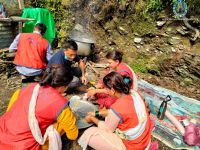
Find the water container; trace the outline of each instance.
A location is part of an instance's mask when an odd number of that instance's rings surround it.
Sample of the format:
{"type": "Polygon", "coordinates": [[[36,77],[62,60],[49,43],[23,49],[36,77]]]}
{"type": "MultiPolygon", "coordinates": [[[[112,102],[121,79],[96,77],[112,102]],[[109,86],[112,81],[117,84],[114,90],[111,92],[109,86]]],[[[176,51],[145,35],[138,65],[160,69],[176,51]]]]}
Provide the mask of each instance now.
{"type": "Polygon", "coordinates": [[[157,116],[158,119],[163,120],[165,116],[165,114],[167,107],[167,102],[171,100],[171,97],[168,95],[162,103],[161,103],[157,116]]]}

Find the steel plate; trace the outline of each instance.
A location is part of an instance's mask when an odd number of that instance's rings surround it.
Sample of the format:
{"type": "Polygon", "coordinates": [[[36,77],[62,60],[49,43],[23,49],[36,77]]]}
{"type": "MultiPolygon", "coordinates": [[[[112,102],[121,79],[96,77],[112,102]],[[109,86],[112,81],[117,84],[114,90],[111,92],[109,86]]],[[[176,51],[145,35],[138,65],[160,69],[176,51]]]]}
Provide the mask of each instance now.
{"type": "Polygon", "coordinates": [[[98,110],[98,108],[93,104],[87,101],[83,100],[82,99],[82,98],[78,96],[74,96],[69,100],[70,102],[70,104],[69,105],[74,114],[76,115],[77,119],[77,125],[79,129],[87,128],[88,127],[92,125],[92,123],[87,123],[84,119],[88,112],[94,112],[98,110]]]}

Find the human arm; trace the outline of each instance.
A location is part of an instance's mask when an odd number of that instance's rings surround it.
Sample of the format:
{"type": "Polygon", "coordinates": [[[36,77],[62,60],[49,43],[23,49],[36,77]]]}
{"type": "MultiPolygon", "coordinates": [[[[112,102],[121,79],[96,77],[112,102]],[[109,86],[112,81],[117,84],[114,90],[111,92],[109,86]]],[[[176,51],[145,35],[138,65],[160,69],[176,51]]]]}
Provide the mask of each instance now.
{"type": "Polygon", "coordinates": [[[46,58],[48,62],[49,61],[53,55],[53,51],[51,46],[49,42],[48,44],[47,50],[46,54],[46,58]]]}
{"type": "Polygon", "coordinates": [[[88,112],[88,115],[91,115],[96,117],[100,116],[105,118],[108,114],[109,110],[104,107],[104,108],[99,110],[99,111],[92,112],[88,112]]]}
{"type": "Polygon", "coordinates": [[[108,109],[101,109],[103,110],[92,112],[88,112],[87,116],[85,118],[86,121],[90,123],[91,122],[92,123],[96,123],[94,124],[98,125],[99,121],[96,117],[102,116],[103,117],[107,116],[108,111],[106,110],[108,109]]]}
{"type": "Polygon", "coordinates": [[[58,117],[57,120],[57,122],[58,123],[54,124],[54,128],[56,128],[58,132],[62,135],[65,132],[68,139],[73,140],[75,140],[78,136],[78,129],[76,125],[76,118],[69,107],[67,106],[58,117]]]}
{"type": "Polygon", "coordinates": [[[85,118],[85,120],[89,123],[95,123],[97,126],[99,122],[99,119],[98,119],[92,115],[88,114],[85,118]]]}
{"type": "MultiPolygon", "coordinates": [[[[96,86],[96,88],[100,89],[104,88],[104,86],[103,79],[99,80],[96,86]]],[[[110,73],[110,69],[108,69],[110,68],[106,69],[104,77],[105,76],[109,73],[110,73]]]]}
{"type": "Polygon", "coordinates": [[[99,112],[100,116],[106,115],[104,116],[106,116],[105,121],[100,121],[93,115],[95,114],[94,111],[92,115],[92,113],[88,113],[88,116],[86,117],[86,121],[95,123],[99,128],[108,129],[110,130],[108,131],[114,132],[118,125],[120,121],[120,118],[110,109],[109,109],[105,111],[105,108],[102,112],[100,109],[100,114],[99,112]]]}
{"type": "Polygon", "coordinates": [[[113,132],[114,132],[121,120],[119,117],[119,116],[116,115],[112,109],[109,109],[108,112],[108,114],[105,119],[105,125],[113,132]]]}
{"type": "Polygon", "coordinates": [[[87,95],[89,97],[91,97],[98,93],[107,93],[108,95],[108,91],[104,88],[102,89],[92,89],[88,90],[87,95]]]}
{"type": "Polygon", "coordinates": [[[83,60],[81,59],[80,58],[79,65],[79,69],[80,67],[82,74],[82,78],[81,76],[82,84],[83,82],[86,86],[87,82],[87,79],[85,75],[85,64],[83,60]]]}
{"type": "Polygon", "coordinates": [[[15,38],[13,42],[11,44],[9,48],[9,52],[11,53],[16,51],[17,50],[20,37],[20,34],[18,34],[15,38]]]}

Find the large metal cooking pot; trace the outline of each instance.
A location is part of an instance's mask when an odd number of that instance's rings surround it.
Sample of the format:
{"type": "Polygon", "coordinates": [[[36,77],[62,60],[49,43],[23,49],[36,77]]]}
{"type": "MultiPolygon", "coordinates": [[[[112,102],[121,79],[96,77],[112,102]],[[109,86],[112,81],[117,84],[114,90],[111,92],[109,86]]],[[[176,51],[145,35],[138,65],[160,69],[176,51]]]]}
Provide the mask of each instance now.
{"type": "Polygon", "coordinates": [[[77,54],[83,56],[89,56],[91,54],[94,47],[95,40],[94,39],[92,35],[89,31],[81,30],[83,31],[76,29],[78,28],[76,28],[72,30],[69,37],[77,43],[78,47],[78,49],[77,54]]]}
{"type": "Polygon", "coordinates": [[[93,47],[93,43],[88,43],[77,41],[75,39],[76,44],[77,42],[78,48],[77,54],[83,56],[89,56],[92,52],[93,47]]]}

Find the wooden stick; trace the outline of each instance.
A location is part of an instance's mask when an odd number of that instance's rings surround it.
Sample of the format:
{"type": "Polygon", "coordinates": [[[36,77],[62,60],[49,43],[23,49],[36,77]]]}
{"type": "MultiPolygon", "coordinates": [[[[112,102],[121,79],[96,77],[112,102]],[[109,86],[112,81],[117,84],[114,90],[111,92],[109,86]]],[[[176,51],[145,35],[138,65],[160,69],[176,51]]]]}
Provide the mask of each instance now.
{"type": "Polygon", "coordinates": [[[87,62],[88,66],[97,74],[98,74],[98,71],[94,68],[93,67],[89,62],[87,62]]]}
{"type": "Polygon", "coordinates": [[[7,52],[10,50],[6,48],[7,49],[0,49],[0,53],[7,52]]]}
{"type": "Polygon", "coordinates": [[[20,11],[22,9],[21,0],[18,0],[19,7],[20,11]]]}
{"type": "Polygon", "coordinates": [[[0,63],[13,63],[13,61],[6,61],[0,60],[0,63]]]}
{"type": "Polygon", "coordinates": [[[106,64],[94,64],[94,67],[97,68],[107,68],[109,66],[106,64]]]}
{"type": "Polygon", "coordinates": [[[6,58],[14,58],[16,53],[7,53],[5,54],[6,58]]]}

